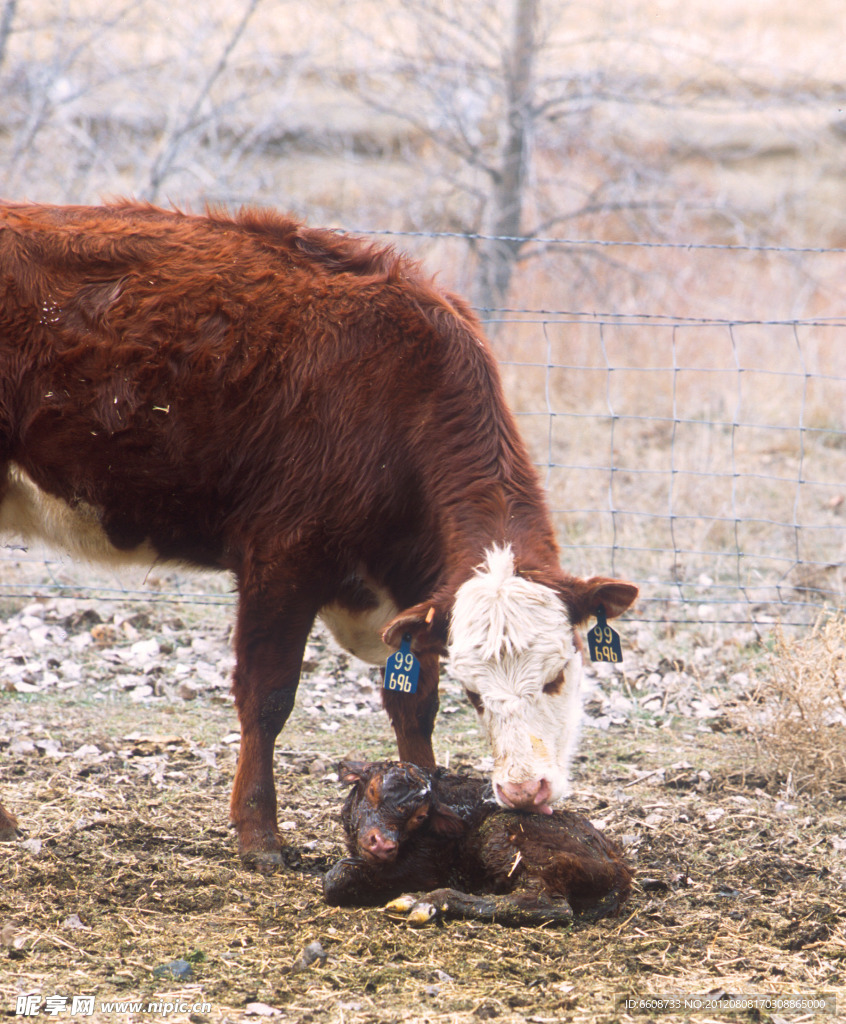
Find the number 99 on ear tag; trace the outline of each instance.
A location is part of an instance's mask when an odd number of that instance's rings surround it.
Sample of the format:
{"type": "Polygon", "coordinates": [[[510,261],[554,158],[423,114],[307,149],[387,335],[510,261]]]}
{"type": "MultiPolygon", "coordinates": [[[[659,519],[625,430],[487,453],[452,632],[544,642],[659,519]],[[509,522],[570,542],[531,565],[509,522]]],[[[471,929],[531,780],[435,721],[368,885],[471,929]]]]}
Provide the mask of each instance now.
{"type": "Polygon", "coordinates": [[[409,694],[416,692],[420,669],[420,662],[410,650],[411,636],[407,634],[403,637],[400,650],[391,655],[387,661],[384,672],[384,688],[389,691],[409,694]]]}
{"type": "Polygon", "coordinates": [[[600,605],[596,613],[597,625],[587,633],[591,660],[595,662],[605,662],[618,663],[622,661],[622,653],[620,636],[607,622],[604,608],[600,605]]]}

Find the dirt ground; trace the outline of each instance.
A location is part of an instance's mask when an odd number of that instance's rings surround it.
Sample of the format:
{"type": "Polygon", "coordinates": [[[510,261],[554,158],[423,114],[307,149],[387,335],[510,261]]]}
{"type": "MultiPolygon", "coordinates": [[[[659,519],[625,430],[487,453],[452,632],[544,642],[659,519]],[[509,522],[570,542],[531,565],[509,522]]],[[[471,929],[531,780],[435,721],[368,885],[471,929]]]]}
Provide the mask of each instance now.
{"type": "MultiPolygon", "coordinates": [[[[0,846],[0,1017],[29,1017],[90,1020],[226,1022],[267,1017],[279,1022],[381,1024],[397,1022],[636,1021],[809,1020],[780,1008],[734,1012],[702,1002],[692,1015],[627,1008],[623,999],[835,996],[846,1020],[846,808],[832,796],[797,793],[790,777],[762,763],[754,744],[732,728],[729,710],[750,687],[765,649],[754,635],[694,633],[658,638],[631,623],[621,626],[627,659],[621,671],[592,672],[572,803],[624,844],[638,875],[633,897],[620,918],[563,929],[518,929],[455,920],[417,930],[381,911],[330,909],[321,899],[320,874],[342,854],[337,816],[343,795],[333,771],[340,756],[390,757],[394,752],[374,673],[335,651],[319,632],[311,640],[297,707],[277,747],[281,827],[289,838],[289,869],[267,877],[241,869],[226,812],[239,741],[228,685],[231,608],[47,597],[7,606],[0,629],[0,796],[23,826],[20,840],[0,846]],[[316,941],[320,954],[309,964],[303,950],[316,941]],[[74,997],[95,997],[92,1006],[73,1005],[74,997]]],[[[484,772],[488,753],[457,685],[445,678],[435,749],[449,766],[484,772]]]]}

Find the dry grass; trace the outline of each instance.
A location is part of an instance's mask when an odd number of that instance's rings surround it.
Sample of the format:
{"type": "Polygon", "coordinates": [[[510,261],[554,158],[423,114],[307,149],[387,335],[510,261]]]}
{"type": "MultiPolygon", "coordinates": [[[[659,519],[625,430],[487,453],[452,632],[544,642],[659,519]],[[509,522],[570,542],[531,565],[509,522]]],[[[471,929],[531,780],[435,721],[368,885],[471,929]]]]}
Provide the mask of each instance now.
{"type": "MultiPolygon", "coordinates": [[[[328,908],[321,899],[320,874],[343,852],[337,817],[343,794],[328,775],[335,760],[352,753],[390,757],[394,743],[384,714],[344,714],[349,678],[342,662],[312,670],[337,681],[339,700],[307,679],[275,758],[281,819],[290,842],[288,869],[268,878],[242,870],[226,818],[236,750],[228,736],[235,722],[231,704],[212,692],[193,700],[131,701],[91,654],[84,689],[5,695],[0,714],[1,799],[21,817],[25,842],[3,846],[0,858],[0,1012],[12,1015],[20,994],[96,996],[96,1024],[116,1018],[101,1003],[113,1001],[208,1003],[208,1009],[168,1015],[181,1024],[225,1024],[269,1016],[280,1024],[474,1024],[480,1020],[625,1024],[645,1018],[620,1011],[619,998],[715,993],[789,995],[833,992],[845,999],[846,905],[842,861],[846,838],[841,802],[809,789],[784,797],[785,776],[747,735],[727,737],[715,697],[733,670],[716,652],[736,649],[736,668],[747,667],[749,651],[734,644],[697,650],[653,642],[644,633],[620,670],[605,678],[604,707],[629,695],[630,715],[625,724],[585,729],[572,804],[624,844],[638,877],[623,918],[561,930],[451,922],[417,932],[377,911],[328,908]],[[177,958],[191,963],[193,978],[176,982],[154,971],[177,958]],[[300,953],[318,940],[329,958],[299,970],[300,953]],[[676,693],[684,658],[697,666],[698,685],[676,693]],[[95,744],[102,755],[92,760],[71,754],[83,744],[95,744]],[[11,740],[30,739],[43,753],[12,751],[11,740]],[[692,691],[711,700],[706,718],[692,691]]],[[[439,755],[457,769],[476,769],[486,752],[472,710],[447,679],[436,737],[439,755]]],[[[227,612],[206,608],[205,621],[179,633],[178,644],[221,638],[227,612]]],[[[160,637],[173,610],[148,606],[140,638],[160,637]]],[[[178,657],[159,666],[166,694],[178,657]]],[[[146,1024],[156,1013],[121,1013],[132,1024],[146,1024]]],[[[132,606],[115,611],[117,623],[132,606]]]]}
{"type": "MultiPolygon", "coordinates": [[[[124,771],[84,777],[69,768],[30,763],[12,791],[29,837],[44,840],[39,853],[14,849],[1,866],[0,920],[6,927],[6,965],[0,975],[0,1001],[8,1014],[19,992],[97,995],[96,1022],[114,1016],[98,1009],[107,1000],[206,1002],[211,1008],[199,1015],[174,1014],[168,1019],[223,1022],[270,1014],[282,1024],[318,1021],[358,1024],[421,1022],[621,1021],[618,998],[714,993],[815,994],[842,989],[842,967],[846,953],[846,910],[836,842],[843,818],[831,808],[802,801],[780,809],[765,775],[731,769],[723,763],[719,742],[687,741],[677,734],[656,735],[645,747],[626,736],[588,736],[580,782],[591,794],[580,805],[614,835],[624,837],[640,877],[624,919],[562,931],[454,922],[419,933],[376,912],[326,908],[320,896],[320,874],[342,851],[335,819],[341,798],[334,785],[311,773],[317,743],[323,755],[340,754],[350,742],[374,748],[384,741],[364,735],[316,738],[295,721],[278,762],[285,819],[292,821],[290,870],[267,879],[241,870],[224,820],[233,756],[220,757],[212,772],[184,745],[149,744],[133,758],[118,737],[129,722],[105,721],[101,705],[92,721],[80,709],[60,708],[64,724],[100,744],[111,742],[124,760],[124,771]],[[193,979],[179,982],[158,980],[153,970],[179,957],[192,963],[193,979]],[[329,959],[304,971],[292,970],[307,942],[320,941],[329,959]],[[159,775],[136,770],[149,757],[159,757],[159,775]]],[[[167,730],[193,738],[195,715],[222,721],[223,710],[200,706],[168,715],[167,730]]],[[[38,707],[39,718],[50,728],[51,708],[38,707]]],[[[124,1019],[144,1022],[153,1016],[140,1012],[124,1019]]]]}
{"type": "Polygon", "coordinates": [[[774,649],[769,658],[766,670],[749,696],[749,702],[738,715],[739,722],[756,742],[761,763],[783,775],[787,792],[824,795],[846,801],[846,618],[832,615],[819,623],[808,635],[788,637],[779,629],[774,634],[774,649]]]}

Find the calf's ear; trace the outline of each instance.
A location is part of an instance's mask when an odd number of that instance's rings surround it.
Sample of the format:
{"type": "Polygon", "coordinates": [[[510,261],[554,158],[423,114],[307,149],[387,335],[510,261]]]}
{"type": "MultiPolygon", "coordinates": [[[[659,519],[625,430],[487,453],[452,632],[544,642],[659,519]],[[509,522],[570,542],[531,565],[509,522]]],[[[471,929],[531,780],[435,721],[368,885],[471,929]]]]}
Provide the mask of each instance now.
{"type": "Polygon", "coordinates": [[[353,784],[363,780],[370,767],[369,763],[343,760],[339,763],[337,771],[340,783],[353,784]]]}
{"type": "Polygon", "coordinates": [[[387,624],[382,633],[382,641],[390,648],[398,650],[405,634],[411,635],[412,640],[411,646],[415,653],[420,654],[432,653],[445,656],[447,651],[448,614],[431,602],[422,602],[401,612],[387,624]]]}
{"type": "Polygon", "coordinates": [[[429,818],[431,829],[441,835],[456,838],[465,834],[467,827],[464,821],[457,815],[445,806],[433,803],[429,818]]]}
{"type": "Polygon", "coordinates": [[[607,618],[618,617],[633,604],[639,594],[638,587],[633,584],[620,580],[602,577],[593,577],[587,580],[572,578],[559,585],[559,593],[570,611],[572,624],[579,625],[595,615],[601,605],[607,618]]]}

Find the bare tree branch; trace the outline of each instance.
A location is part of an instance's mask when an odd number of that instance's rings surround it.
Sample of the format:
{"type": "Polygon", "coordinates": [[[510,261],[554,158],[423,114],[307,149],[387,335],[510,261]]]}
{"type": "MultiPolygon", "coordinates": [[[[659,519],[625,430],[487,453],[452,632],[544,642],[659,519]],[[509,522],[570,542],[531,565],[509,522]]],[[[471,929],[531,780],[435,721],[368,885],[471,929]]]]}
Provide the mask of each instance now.
{"type": "Polygon", "coordinates": [[[0,18],[0,67],[2,67],[5,58],[15,16],[17,4],[17,0],[5,0],[0,18]]]}
{"type": "Polygon", "coordinates": [[[232,33],[218,59],[198,91],[194,100],[182,118],[181,124],[172,130],[164,143],[151,168],[147,187],[143,191],[142,196],[151,201],[157,199],[162,183],[169,173],[186,137],[196,130],[202,120],[199,116],[200,110],[207,99],[214,84],[226,69],[229,58],[242,36],[261,0],[248,0],[244,13],[232,33]]]}

